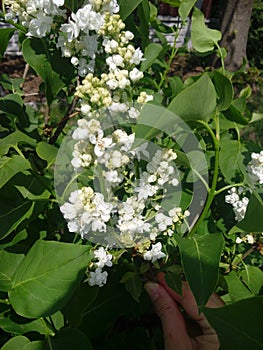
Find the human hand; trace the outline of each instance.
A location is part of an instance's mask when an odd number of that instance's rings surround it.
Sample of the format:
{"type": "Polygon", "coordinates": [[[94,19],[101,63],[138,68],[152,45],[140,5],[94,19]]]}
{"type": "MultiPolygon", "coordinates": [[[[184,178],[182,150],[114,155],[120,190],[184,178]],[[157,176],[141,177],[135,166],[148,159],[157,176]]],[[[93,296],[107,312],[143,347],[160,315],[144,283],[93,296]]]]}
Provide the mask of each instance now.
{"type": "MultiPolygon", "coordinates": [[[[159,273],[157,277],[159,283],[147,282],[145,288],[151,299],[155,307],[157,313],[161,320],[164,336],[165,350],[218,350],[220,345],[219,342],[218,337],[214,329],[212,328],[203,314],[199,314],[197,305],[194,297],[187,282],[183,280],[182,287],[182,296],[177,293],[168,286],[164,278],[164,273],[159,273]],[[188,333],[185,319],[180,309],[179,305],[183,308],[186,313],[198,324],[201,330],[202,334],[192,338],[188,333]]],[[[225,304],[216,294],[212,294],[207,304],[208,307],[213,308],[221,307],[225,304]]]]}

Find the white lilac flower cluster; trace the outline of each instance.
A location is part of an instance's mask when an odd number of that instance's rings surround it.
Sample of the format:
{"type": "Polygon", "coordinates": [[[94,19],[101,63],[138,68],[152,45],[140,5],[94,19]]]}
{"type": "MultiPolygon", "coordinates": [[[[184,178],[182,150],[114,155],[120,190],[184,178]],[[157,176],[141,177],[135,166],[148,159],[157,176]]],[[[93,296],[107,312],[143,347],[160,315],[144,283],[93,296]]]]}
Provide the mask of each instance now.
{"type": "Polygon", "coordinates": [[[9,6],[9,10],[6,16],[6,19],[14,19],[18,17],[22,25],[28,28],[27,36],[38,37],[44,37],[50,32],[56,17],[66,18],[66,11],[60,8],[64,5],[64,0],[20,0],[16,1],[12,0],[5,0],[5,5],[9,6]]]}
{"type": "Polygon", "coordinates": [[[109,272],[101,270],[106,266],[107,267],[111,267],[112,265],[112,255],[106,251],[104,247],[99,247],[99,248],[93,251],[94,257],[98,260],[95,264],[94,262],[95,268],[96,266],[95,271],[88,272],[90,271],[88,269],[87,273],[89,274],[88,283],[92,286],[99,285],[97,286],[101,287],[106,284],[108,275],[108,273],[109,272]]]}
{"type": "MultiPolygon", "coordinates": [[[[235,215],[235,220],[239,222],[244,219],[249,201],[249,198],[245,196],[245,192],[249,192],[251,190],[240,187],[236,188],[234,187],[228,191],[228,195],[225,196],[225,202],[231,204],[233,208],[235,215]]],[[[256,186],[263,184],[263,150],[259,153],[251,153],[251,160],[247,167],[248,174],[250,178],[256,186]]]]}
{"type": "Polygon", "coordinates": [[[235,220],[239,222],[244,219],[249,201],[248,197],[244,196],[244,188],[240,187],[239,188],[233,187],[228,191],[228,195],[225,196],[225,202],[228,203],[232,205],[235,216],[235,220]]]}
{"type": "Polygon", "coordinates": [[[254,151],[251,155],[251,160],[249,164],[248,165],[248,171],[252,180],[257,183],[258,182],[259,184],[263,184],[263,151],[259,152],[261,153],[254,153],[254,151]]]}
{"type": "MultiPolygon", "coordinates": [[[[68,201],[61,206],[61,210],[68,223],[69,231],[79,233],[82,238],[89,239],[91,233],[104,232],[105,245],[112,249],[119,245],[126,247],[132,247],[137,246],[137,251],[144,260],[153,262],[166,256],[162,251],[162,242],[156,242],[158,234],[171,236],[175,229],[176,225],[180,224],[189,215],[188,211],[183,212],[181,207],[173,207],[166,213],[159,203],[166,194],[166,186],[176,187],[179,183],[174,162],[177,157],[176,153],[170,149],[156,149],[152,155],[146,142],[136,147],[132,147],[136,137],[133,133],[129,134],[120,128],[115,130],[109,135],[105,135],[99,119],[79,119],[77,128],[73,132],[72,137],[75,141],[71,163],[76,172],[82,171],[83,169],[93,167],[93,173],[95,178],[97,166],[100,170],[100,184],[104,182],[105,194],[96,192],[90,187],[84,187],[71,193],[68,201]],[[135,170],[133,164],[141,161],[146,161],[145,169],[140,171],[139,178],[135,179],[135,170]],[[124,190],[124,195],[120,196],[116,194],[119,189],[124,190]]],[[[107,278],[107,271],[102,271],[102,265],[98,264],[95,270],[91,272],[88,280],[91,285],[97,284],[102,287],[107,278]]]]}
{"type": "Polygon", "coordinates": [[[128,135],[124,130],[117,129],[109,136],[105,136],[99,121],[94,119],[89,120],[81,119],[78,122],[78,127],[73,133],[72,138],[77,141],[74,146],[72,164],[76,171],[93,166],[96,175],[96,167],[100,166],[102,179],[99,180],[105,182],[106,196],[111,199],[110,203],[106,203],[102,194],[91,192],[91,188],[83,188],[72,193],[68,202],[62,205],[61,210],[68,221],[69,231],[78,232],[87,239],[90,231],[106,232],[105,224],[114,215],[116,227],[119,231],[119,239],[123,244],[133,246],[146,237],[151,240],[155,240],[158,232],[169,234],[174,225],[183,221],[189,212],[183,213],[181,208],[173,208],[165,215],[157,201],[165,194],[165,186],[169,185],[175,187],[179,184],[174,163],[177,154],[170,149],[156,150],[151,160],[146,142],[138,147],[133,148],[135,137],[133,133],[128,135]],[[135,180],[135,171],[131,165],[136,161],[140,162],[141,158],[147,161],[146,170],[141,172],[139,179],[135,180]],[[115,188],[126,188],[126,199],[118,198],[114,193],[115,188]],[[156,221],[145,219],[145,212],[150,209],[156,221]],[[93,222],[97,216],[98,223],[93,222]]]}

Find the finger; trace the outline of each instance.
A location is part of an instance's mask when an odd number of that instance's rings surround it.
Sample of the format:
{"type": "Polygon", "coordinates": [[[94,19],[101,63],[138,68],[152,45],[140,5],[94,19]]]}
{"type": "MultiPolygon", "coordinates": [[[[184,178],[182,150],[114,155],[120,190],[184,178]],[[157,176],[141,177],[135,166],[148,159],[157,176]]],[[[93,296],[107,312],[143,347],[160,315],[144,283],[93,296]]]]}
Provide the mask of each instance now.
{"type": "Polygon", "coordinates": [[[186,329],[185,322],[184,318],[176,303],[163,287],[160,284],[149,282],[145,284],[145,288],[151,299],[155,307],[157,313],[161,320],[163,331],[165,343],[165,350],[185,350],[192,349],[192,341],[189,336],[186,329]]]}

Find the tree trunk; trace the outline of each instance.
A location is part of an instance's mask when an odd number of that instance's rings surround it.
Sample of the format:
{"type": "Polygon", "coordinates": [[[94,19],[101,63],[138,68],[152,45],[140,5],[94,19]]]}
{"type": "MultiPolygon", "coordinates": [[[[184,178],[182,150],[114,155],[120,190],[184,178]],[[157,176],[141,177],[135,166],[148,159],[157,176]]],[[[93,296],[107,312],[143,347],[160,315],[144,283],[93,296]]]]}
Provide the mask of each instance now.
{"type": "Polygon", "coordinates": [[[228,53],[225,61],[225,65],[228,70],[232,71],[236,71],[242,66],[243,60],[246,56],[246,49],[251,16],[253,4],[253,0],[226,0],[221,25],[222,38],[221,42],[221,46],[226,48],[228,53]]]}

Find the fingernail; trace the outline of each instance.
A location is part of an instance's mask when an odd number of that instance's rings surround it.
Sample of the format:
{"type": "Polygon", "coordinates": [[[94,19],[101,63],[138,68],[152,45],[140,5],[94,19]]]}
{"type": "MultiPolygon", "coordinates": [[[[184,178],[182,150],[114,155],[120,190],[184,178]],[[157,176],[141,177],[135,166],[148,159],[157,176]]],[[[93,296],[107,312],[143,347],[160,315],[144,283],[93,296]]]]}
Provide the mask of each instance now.
{"type": "Polygon", "coordinates": [[[159,296],[158,285],[157,283],[147,282],[144,287],[153,302],[157,299],[158,299],[159,296]]]}

